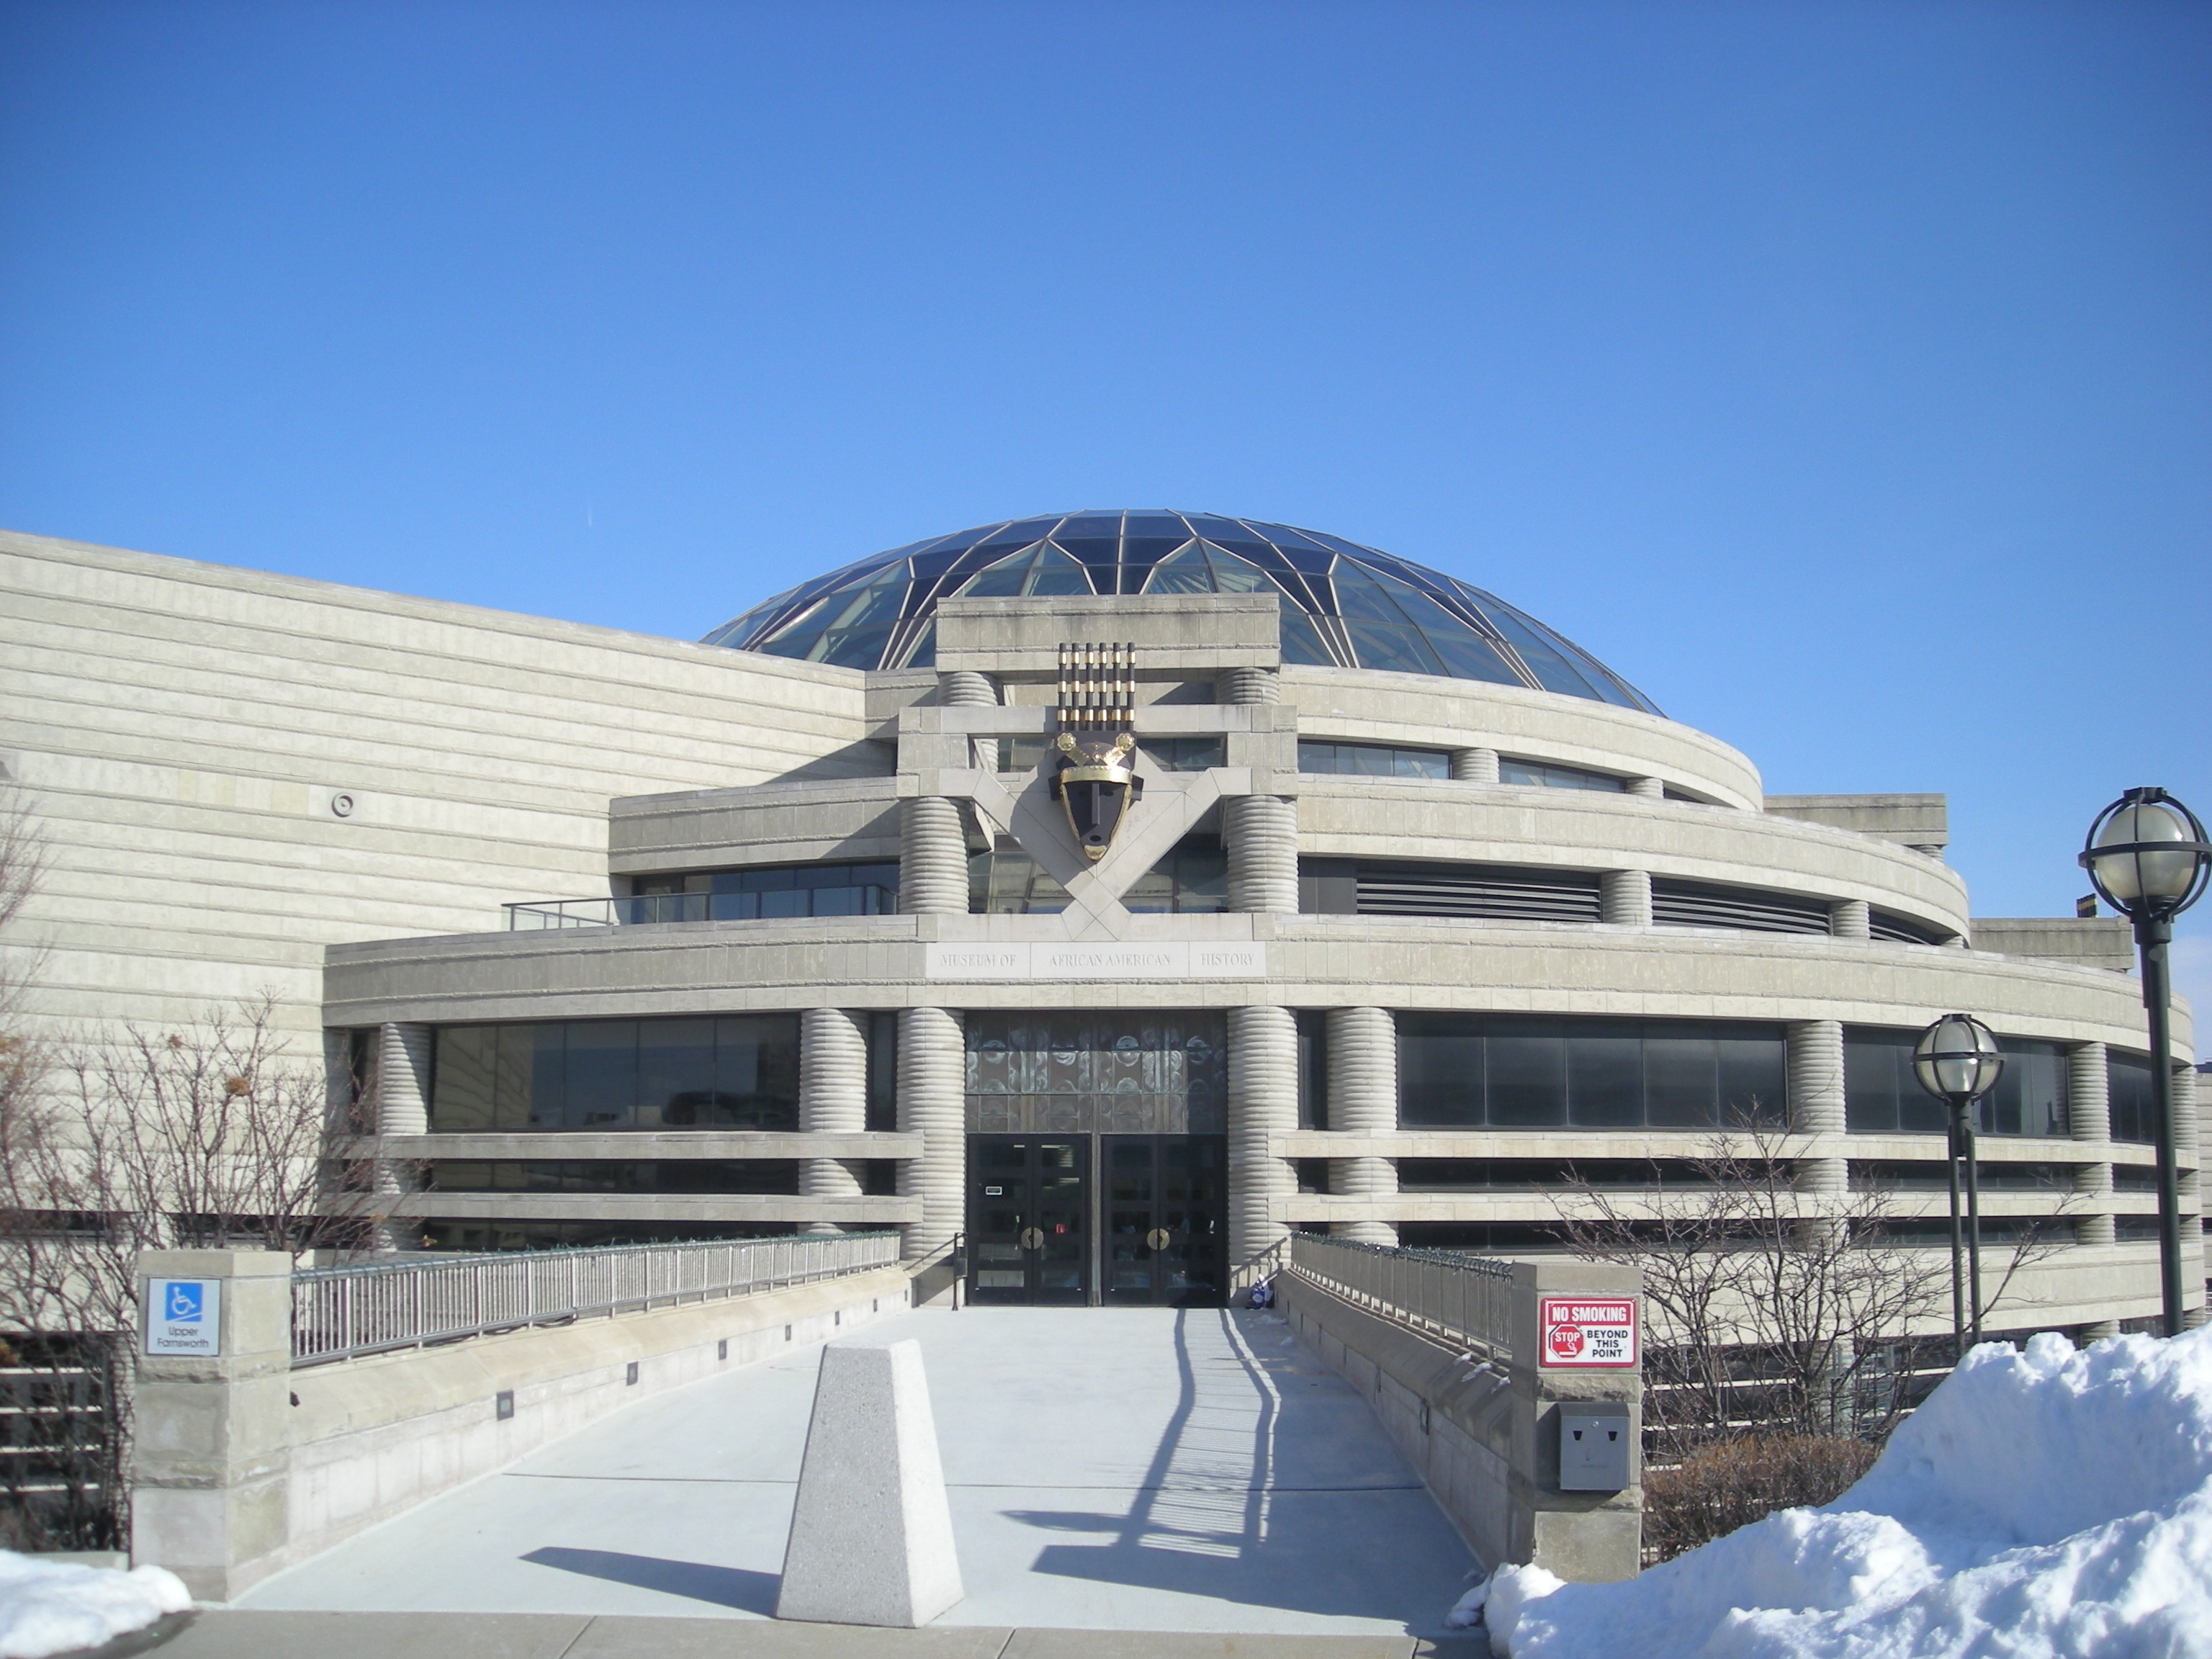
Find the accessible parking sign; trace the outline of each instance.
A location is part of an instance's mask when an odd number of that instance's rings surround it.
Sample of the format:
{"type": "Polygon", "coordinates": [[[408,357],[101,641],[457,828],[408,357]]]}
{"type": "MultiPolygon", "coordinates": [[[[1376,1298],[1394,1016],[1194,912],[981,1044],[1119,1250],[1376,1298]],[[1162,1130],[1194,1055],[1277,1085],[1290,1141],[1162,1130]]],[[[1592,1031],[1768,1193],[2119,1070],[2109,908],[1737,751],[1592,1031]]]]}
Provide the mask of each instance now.
{"type": "Polygon", "coordinates": [[[1630,1368],[1638,1364],[1637,1300],[1634,1297],[1540,1297],[1540,1364],[1553,1368],[1630,1368]]]}
{"type": "Polygon", "coordinates": [[[220,1280],[152,1279],[148,1281],[144,1352],[150,1356],[178,1356],[218,1357],[220,1351],[220,1280]]]}

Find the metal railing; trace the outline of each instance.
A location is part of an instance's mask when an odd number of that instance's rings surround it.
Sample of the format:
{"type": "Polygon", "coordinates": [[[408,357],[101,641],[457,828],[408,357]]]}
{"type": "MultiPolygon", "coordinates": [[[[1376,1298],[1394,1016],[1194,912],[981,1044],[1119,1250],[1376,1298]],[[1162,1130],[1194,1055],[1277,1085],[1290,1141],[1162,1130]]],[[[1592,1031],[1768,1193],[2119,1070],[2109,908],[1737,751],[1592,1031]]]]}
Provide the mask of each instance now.
{"type": "Polygon", "coordinates": [[[1304,1232],[1293,1232],[1287,1243],[1287,1270],[1352,1304],[1431,1336],[1501,1359],[1510,1359],[1514,1274],[1511,1263],[1449,1253],[1380,1246],[1304,1232]]]}
{"type": "Polygon", "coordinates": [[[895,1231],[839,1236],[503,1253],[306,1270],[293,1275],[292,1363],[295,1367],[588,1316],[736,1296],[890,1267],[900,1260],[900,1237],[895,1231]]]}
{"type": "Polygon", "coordinates": [[[779,920],[890,915],[897,912],[896,890],[877,884],[858,883],[817,889],[797,887],[781,891],[690,892],[507,902],[505,906],[507,931],[533,931],[723,921],[779,920]]]}

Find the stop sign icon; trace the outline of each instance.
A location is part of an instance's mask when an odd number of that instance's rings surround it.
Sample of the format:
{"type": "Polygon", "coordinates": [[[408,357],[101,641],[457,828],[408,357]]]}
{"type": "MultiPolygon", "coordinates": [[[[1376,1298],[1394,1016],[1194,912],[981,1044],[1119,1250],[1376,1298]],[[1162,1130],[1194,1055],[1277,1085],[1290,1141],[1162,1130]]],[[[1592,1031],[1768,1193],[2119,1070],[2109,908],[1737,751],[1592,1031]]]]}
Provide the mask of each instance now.
{"type": "Polygon", "coordinates": [[[1632,1297],[1546,1297],[1540,1298],[1539,1315],[1540,1360],[1542,1365],[1582,1368],[1631,1368],[1638,1364],[1637,1300],[1632,1297]]]}

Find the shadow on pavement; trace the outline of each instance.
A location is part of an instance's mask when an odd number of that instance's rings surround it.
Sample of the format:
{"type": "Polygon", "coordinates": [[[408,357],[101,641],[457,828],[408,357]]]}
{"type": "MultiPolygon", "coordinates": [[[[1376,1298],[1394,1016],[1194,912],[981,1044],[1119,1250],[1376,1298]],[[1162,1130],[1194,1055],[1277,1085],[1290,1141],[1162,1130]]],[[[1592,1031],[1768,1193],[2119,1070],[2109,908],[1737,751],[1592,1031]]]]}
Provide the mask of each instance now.
{"type": "Polygon", "coordinates": [[[548,1547],[532,1551],[520,1559],[533,1564],[717,1605],[773,1617],[780,1583],[780,1576],[749,1570],[680,1561],[600,1550],[548,1547]]]}
{"type": "Polygon", "coordinates": [[[1377,1552],[1389,1555],[1391,1509],[1419,1485],[1407,1470],[1404,1484],[1305,1485],[1320,1469],[1303,1470],[1279,1490],[1283,1459],[1306,1463],[1297,1449],[1310,1437],[1341,1432],[1343,1398],[1312,1401],[1280,1392],[1225,1312],[1180,1314],[1175,1331],[1181,1386],[1179,1402],[1126,1512],[1009,1511],[1010,1516],[1046,1531],[1093,1534],[1107,1540],[1097,1545],[1052,1544],[1041,1549],[1031,1571],[1066,1577],[1163,1589],[1235,1602],[1334,1615],[1430,1622],[1431,1609],[1397,1606],[1391,1585],[1373,1570],[1377,1552]],[[1194,1356],[1190,1323],[1195,1319],[1206,1356],[1194,1356]]]}

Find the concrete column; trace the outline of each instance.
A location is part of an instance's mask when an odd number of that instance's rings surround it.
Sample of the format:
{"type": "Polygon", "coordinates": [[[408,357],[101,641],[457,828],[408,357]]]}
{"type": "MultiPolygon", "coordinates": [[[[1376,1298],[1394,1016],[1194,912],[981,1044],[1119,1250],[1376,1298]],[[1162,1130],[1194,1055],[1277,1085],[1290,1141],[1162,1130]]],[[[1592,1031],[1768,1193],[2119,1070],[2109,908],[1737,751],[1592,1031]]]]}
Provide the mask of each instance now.
{"type": "Polygon", "coordinates": [[[964,1050],[961,1015],[954,1010],[925,1006],[901,1010],[898,1030],[897,1104],[899,1130],[924,1136],[921,1158],[900,1164],[899,1194],[922,1200],[923,1218],[903,1226],[903,1255],[908,1261],[927,1260],[945,1252],[964,1224],[964,1050]]]}
{"type": "MultiPolygon", "coordinates": [[[[375,1128],[378,1136],[423,1134],[428,1132],[428,1108],[432,1074],[433,1030],[428,1025],[386,1024],[378,1027],[374,1087],[375,1128]]],[[[372,1164],[371,1244],[379,1252],[396,1252],[414,1248],[420,1237],[415,1219],[392,1214],[400,1199],[415,1188],[416,1171],[410,1160],[379,1157],[372,1164]]]]}
{"type": "MultiPolygon", "coordinates": [[[[1230,902],[1234,911],[1296,915],[1298,907],[1295,805],[1286,799],[1264,795],[1228,799],[1223,804],[1223,836],[1227,860],[1230,902]]],[[[1279,672],[1263,668],[1233,668],[1218,675],[1216,695],[1225,706],[1279,703],[1282,696],[1279,672]]]]}
{"type": "Polygon", "coordinates": [[[1232,797],[1222,802],[1224,836],[1228,865],[1229,898],[1232,909],[1241,912],[1292,915],[1298,910],[1297,852],[1295,808],[1292,801],[1273,796],[1232,797]]]}
{"type": "Polygon", "coordinates": [[[1847,1167],[1838,1144],[1846,1127],[1843,1031],[1838,1020],[1791,1022],[1786,1033],[1786,1063],[1790,1099],[1790,1127],[1794,1134],[1809,1138],[1808,1156],[1798,1161],[1796,1184],[1807,1193],[1840,1197],[1847,1189],[1847,1167]]]}
{"type": "MultiPolygon", "coordinates": [[[[847,1010],[817,1007],[802,1012],[799,1085],[799,1127],[806,1133],[860,1133],[866,1130],[867,1057],[865,1032],[859,1020],[847,1010]]],[[[800,1162],[800,1193],[808,1197],[857,1197],[864,1191],[860,1161],[811,1157],[800,1162]]],[[[842,1227],[817,1217],[803,1229],[810,1234],[837,1233],[842,1227]]]]}
{"type": "Polygon", "coordinates": [[[1271,1216],[1271,1205],[1296,1194],[1296,1175],[1291,1162],[1273,1154],[1271,1136],[1297,1128],[1297,1037],[1295,1019],[1288,1010],[1270,1006],[1245,1006],[1228,1010],[1229,1075],[1228,1115],[1230,1173],[1229,1255],[1231,1290],[1244,1287],[1274,1266],[1269,1253],[1288,1236],[1288,1224],[1271,1216]]]}
{"type": "Polygon", "coordinates": [[[379,1028],[375,1086],[377,1109],[376,1125],[379,1134],[421,1134],[428,1132],[428,1109],[433,1048],[433,1028],[420,1024],[385,1024],[379,1028]]]}
{"type": "MultiPolygon", "coordinates": [[[[999,687],[991,676],[975,671],[951,671],[940,677],[940,702],[946,706],[997,706],[1000,701],[999,687]]],[[[999,764],[1000,740],[994,737],[971,739],[973,763],[979,769],[995,774],[999,764]]]]}
{"type": "MultiPolygon", "coordinates": [[[[2115,1242],[2115,1225],[2109,1202],[2113,1190],[2112,1166],[2110,1161],[2109,1098],[2106,1046],[2100,1042],[2087,1042],[2071,1048],[2067,1054],[2069,1127],[2072,1139],[2104,1155],[2097,1160],[2075,1166],[2075,1188],[2090,1211],[2074,1221],[2075,1243],[2086,1246],[2110,1245],[2115,1242]]],[[[2091,1329],[2099,1336],[2116,1334],[2117,1324],[2108,1321],[2091,1329]]]]}
{"type": "Polygon", "coordinates": [[[927,796],[907,799],[902,805],[900,904],[902,913],[924,915],[966,914],[969,905],[968,851],[964,828],[957,804],[947,797],[927,796]]]}
{"type": "Polygon", "coordinates": [[[1870,939],[1870,908],[1866,901],[1848,899],[1832,902],[1829,908],[1831,933],[1832,937],[1863,940],[1870,939]]]}
{"type": "Polygon", "coordinates": [[[2202,1130],[2198,1103],[2197,1073],[2190,1063],[2181,1062],[2173,1067],[2173,1111],[2185,1287],[2185,1328],[2194,1329],[2207,1322],[2208,1310],[2204,1302],[2206,1274],[2202,1216],[2202,1130]]]}
{"type": "MultiPolygon", "coordinates": [[[[1327,1057],[1332,1128],[1336,1132],[1364,1135],[1395,1134],[1398,1118],[1395,1028],[1390,1012],[1375,1006],[1330,1010],[1327,1016],[1327,1057]]],[[[1381,1157],[1363,1156],[1330,1159],[1329,1190],[1332,1194],[1370,1199],[1389,1198],[1399,1191],[1396,1160],[1381,1157]]],[[[1370,1218],[1332,1223],[1331,1234],[1373,1244],[1396,1245],[1399,1230],[1394,1221],[1370,1218]]]]}
{"type": "Polygon", "coordinates": [[[292,1257],[287,1252],[187,1250],[142,1252],[136,1267],[141,1314],[131,1470],[131,1556],[174,1571],[198,1599],[227,1601],[283,1565],[289,1536],[293,1416],[290,1403],[292,1257]],[[158,1356],[143,1354],[145,1321],[160,1312],[147,1288],[151,1279],[196,1279],[214,1289],[218,1349],[213,1355],[158,1356]]]}
{"type": "Polygon", "coordinates": [[[1638,777],[1628,780],[1625,787],[1625,793],[1632,796],[1649,799],[1664,799],[1664,781],[1655,777],[1638,777]]]}
{"type": "Polygon", "coordinates": [[[1651,878],[1647,871],[1634,869],[1603,872],[1601,876],[1601,920],[1607,924],[1645,927],[1652,926],[1651,878]]]}
{"type": "Polygon", "coordinates": [[[1281,702],[1281,686],[1278,671],[1256,667],[1239,667],[1224,671],[1216,678],[1216,696],[1223,705],[1274,704],[1281,702]]]}
{"type": "Polygon", "coordinates": [[[1494,784],[1499,780],[1499,756],[1495,749],[1476,747],[1452,750],[1450,763],[1451,776],[1454,781],[1494,784]]]}

